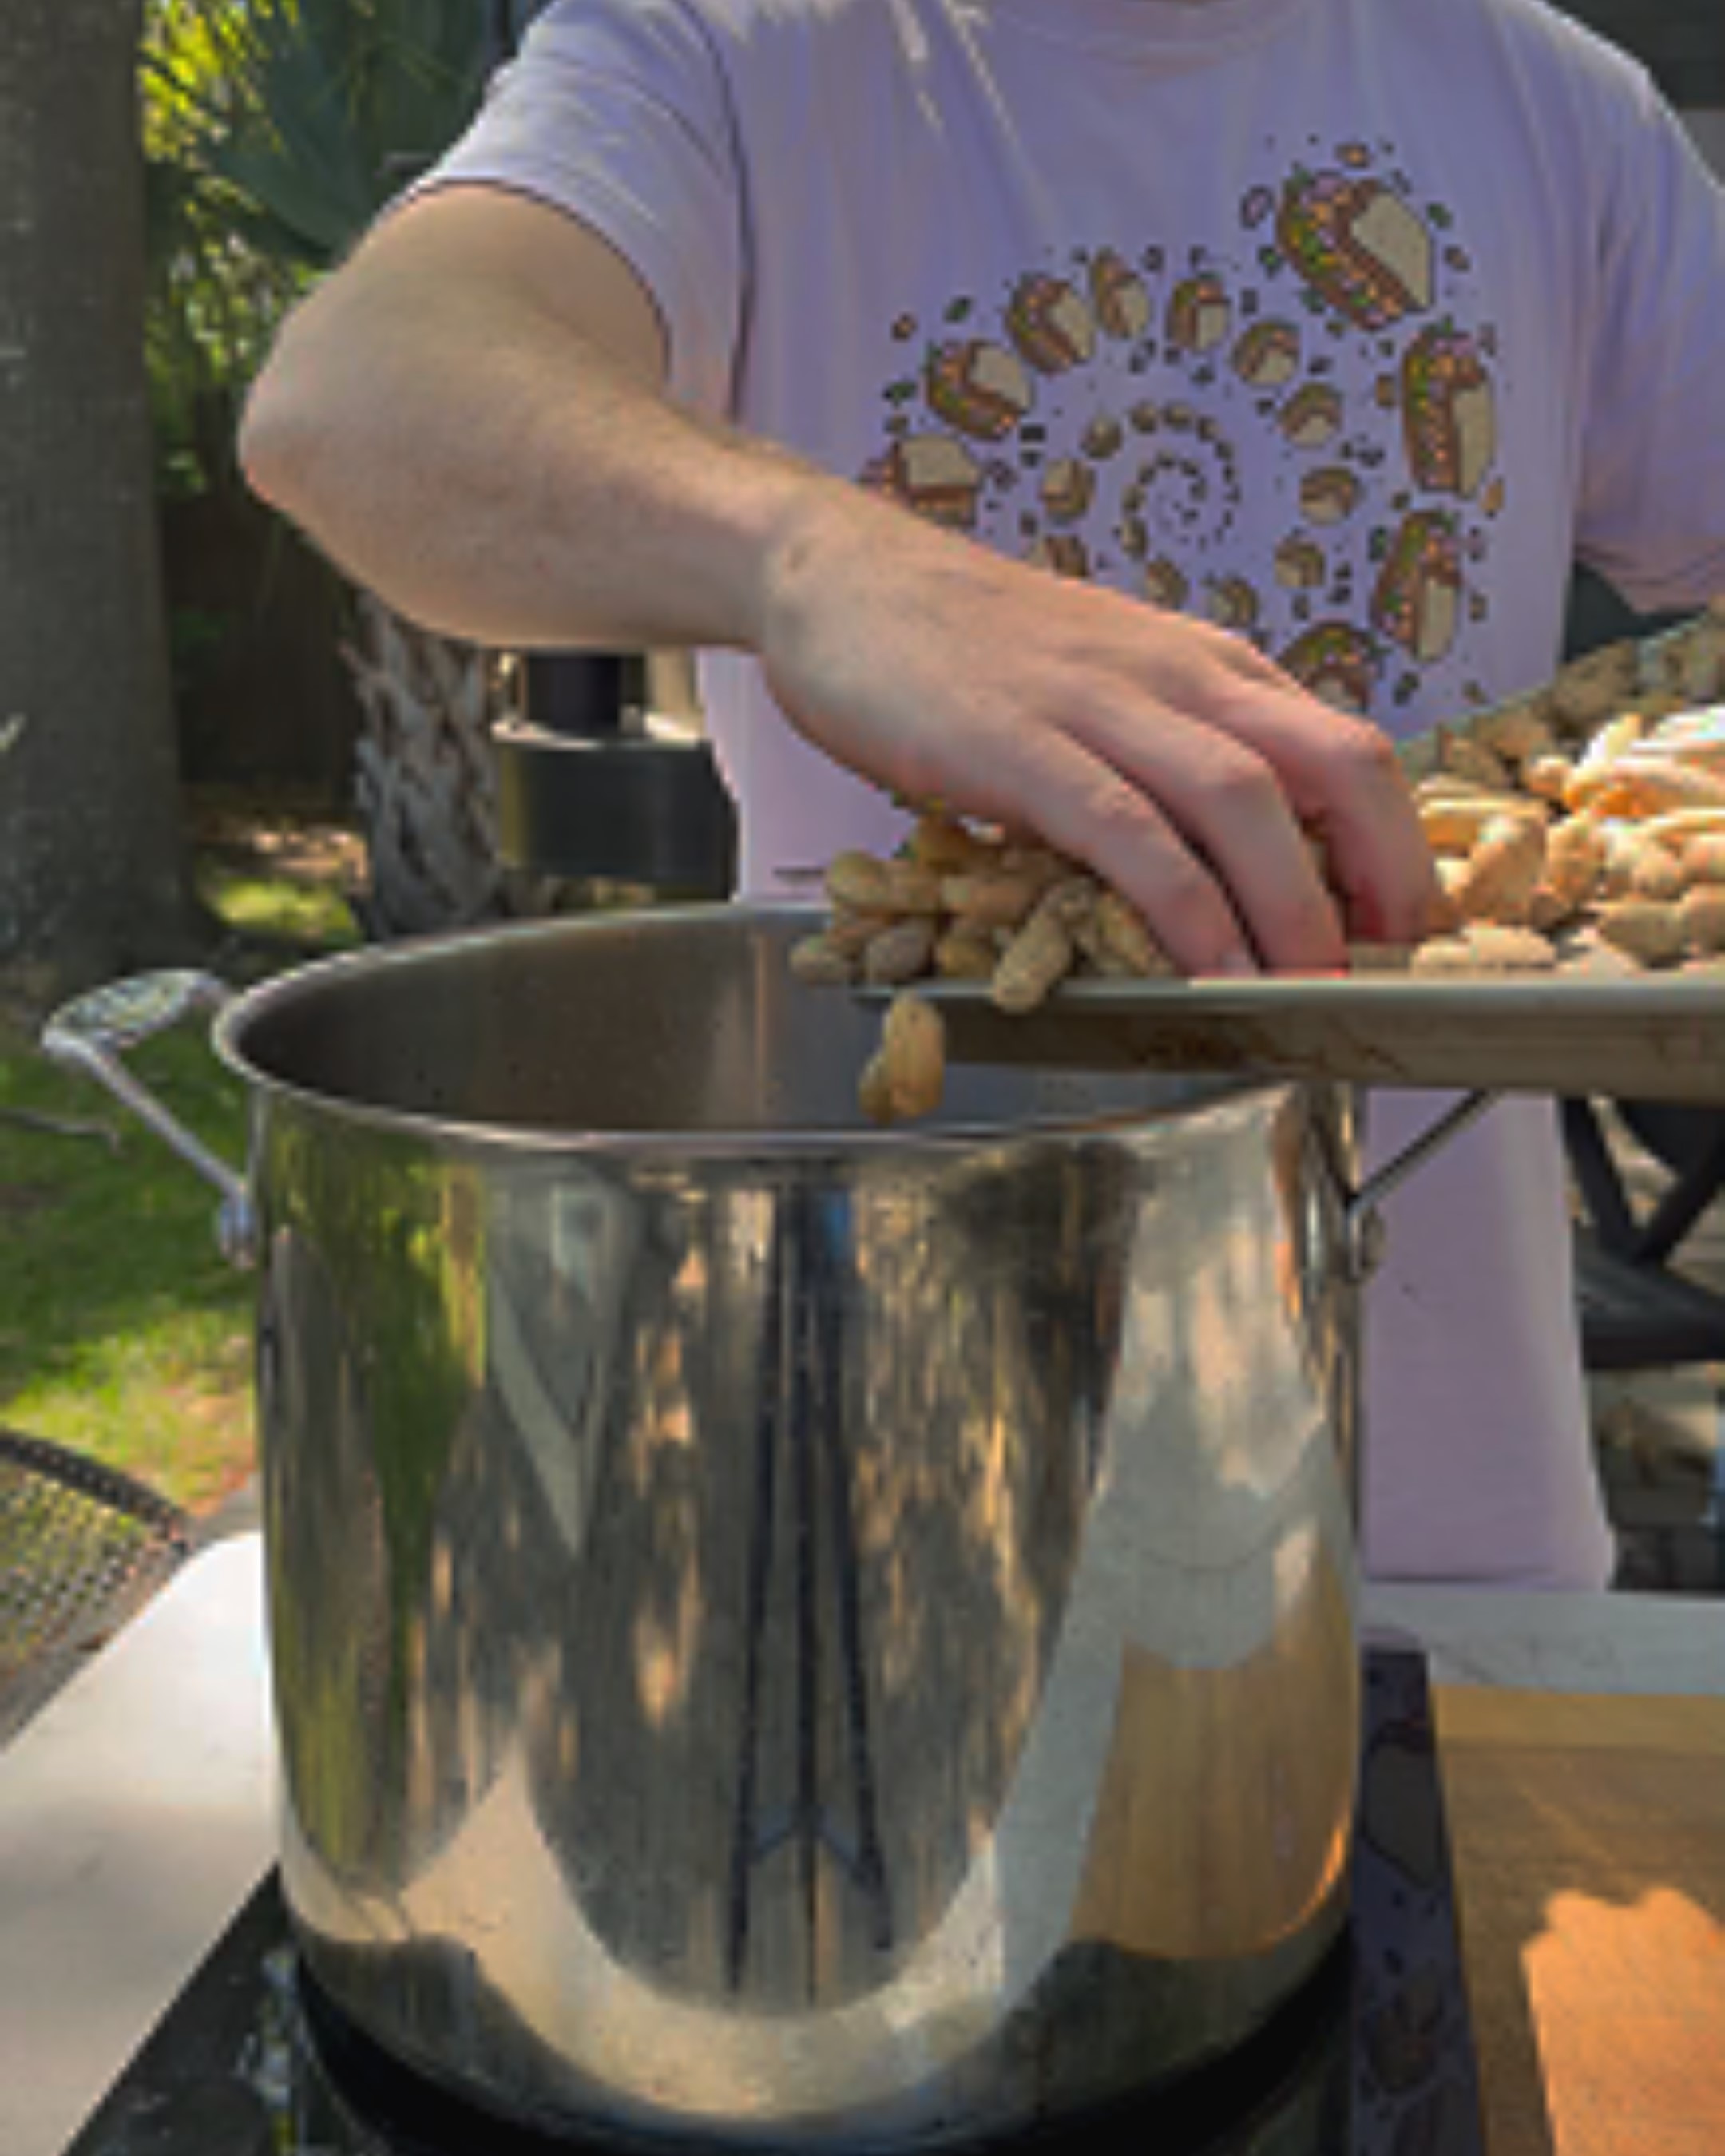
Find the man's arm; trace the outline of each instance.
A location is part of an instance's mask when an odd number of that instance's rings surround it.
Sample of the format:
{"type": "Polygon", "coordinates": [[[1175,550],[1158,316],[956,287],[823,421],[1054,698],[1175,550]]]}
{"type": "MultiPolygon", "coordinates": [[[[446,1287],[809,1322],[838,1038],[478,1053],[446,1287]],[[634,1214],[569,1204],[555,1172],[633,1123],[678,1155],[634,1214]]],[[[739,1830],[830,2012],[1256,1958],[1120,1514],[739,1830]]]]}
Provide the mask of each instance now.
{"type": "Polygon", "coordinates": [[[304,526],[341,567],[426,626],[504,648],[747,644],[753,624],[752,571],[775,518],[809,477],[756,446],[704,433],[663,402],[664,340],[653,305],[632,270],[598,236],[552,208],[496,191],[459,188],[406,207],[290,316],[247,405],[239,447],[254,489],[304,526]]]}
{"type": "Polygon", "coordinates": [[[505,647],[724,645],[754,651],[792,721],[834,758],[877,783],[1039,834],[1093,866],[1137,901],[1175,961],[1191,973],[1340,965],[1344,934],[1405,941],[1424,928],[1433,894],[1425,845],[1389,747],[1371,726],[1327,711],[1240,639],[1124,597],[1009,561],[759,442],[702,425],[665,401],[664,342],[653,304],[632,270],[599,237],[559,213],[495,190],[448,189],[398,213],[290,319],[249,404],[240,452],[254,486],[305,528],[349,572],[428,625],[505,647]],[[1316,875],[1301,826],[1322,836],[1344,901],[1340,916],[1316,875]]]}

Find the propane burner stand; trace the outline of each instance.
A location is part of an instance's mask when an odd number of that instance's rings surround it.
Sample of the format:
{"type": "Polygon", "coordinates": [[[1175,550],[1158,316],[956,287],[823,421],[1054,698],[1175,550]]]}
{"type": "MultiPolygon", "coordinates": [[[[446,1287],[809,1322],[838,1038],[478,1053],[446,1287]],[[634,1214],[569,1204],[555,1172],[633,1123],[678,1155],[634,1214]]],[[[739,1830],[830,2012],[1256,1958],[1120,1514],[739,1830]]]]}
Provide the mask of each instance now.
{"type": "MultiPolygon", "coordinates": [[[[1216,2063],[1084,2118],[1065,2118],[1010,2144],[989,2143],[988,2156],[1072,2145],[1173,2156],[1395,2156],[1410,2148],[1441,2148],[1447,2156],[1485,2156],[1478,2085],[1423,1658],[1409,1649],[1377,1645],[1366,1650],[1358,1826],[1353,1856],[1350,1928],[1317,1974],[1254,2037],[1216,2063]]],[[[571,2156],[582,2150],[620,2156],[697,2156],[716,2143],[553,2133],[480,2111],[381,2051],[315,1989],[300,1966],[274,1876],[263,1881],[68,2151],[66,2156],[571,2156]]]]}

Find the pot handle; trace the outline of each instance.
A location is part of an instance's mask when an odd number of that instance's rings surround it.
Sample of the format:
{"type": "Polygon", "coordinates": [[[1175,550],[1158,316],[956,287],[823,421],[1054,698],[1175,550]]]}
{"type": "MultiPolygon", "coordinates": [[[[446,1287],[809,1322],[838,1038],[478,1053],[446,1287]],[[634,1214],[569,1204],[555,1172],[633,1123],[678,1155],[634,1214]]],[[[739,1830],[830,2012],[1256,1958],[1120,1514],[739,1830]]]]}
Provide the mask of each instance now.
{"type": "Polygon", "coordinates": [[[230,1263],[244,1267],[255,1260],[256,1214],[246,1182],[191,1133],[130,1070],[121,1059],[124,1051],[200,1010],[219,1011],[234,993],[216,977],[190,970],[165,970],[133,977],[102,986],[60,1008],[48,1019],[40,1036],[41,1050],[53,1061],[99,1081],[217,1190],[221,1199],[217,1224],[218,1245],[230,1263]]]}
{"type": "Polygon", "coordinates": [[[1344,1260],[1351,1281],[1361,1286],[1376,1272],[1383,1260],[1386,1235],[1379,1204],[1452,1138],[1478,1119],[1504,1097],[1497,1091],[1481,1090],[1465,1095],[1354,1189],[1345,1187],[1344,1260]]]}

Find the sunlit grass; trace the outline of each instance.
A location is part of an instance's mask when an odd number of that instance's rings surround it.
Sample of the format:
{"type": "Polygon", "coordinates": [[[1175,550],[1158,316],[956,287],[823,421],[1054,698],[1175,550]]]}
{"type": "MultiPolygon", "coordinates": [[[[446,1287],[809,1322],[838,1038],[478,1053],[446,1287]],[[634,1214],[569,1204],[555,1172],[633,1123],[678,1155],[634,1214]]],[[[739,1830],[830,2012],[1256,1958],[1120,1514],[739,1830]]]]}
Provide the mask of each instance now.
{"type": "Polygon", "coordinates": [[[250,1329],[219,1311],[164,1312],[157,1322],[128,1334],[88,1342],[63,1361],[56,1376],[28,1384],[7,1402],[3,1412],[16,1426],[127,1472],[194,1514],[208,1511],[249,1476],[254,1455],[250,1329]]]}
{"type": "MultiPolygon", "coordinates": [[[[92,1084],[55,1070],[28,1042],[10,1042],[1,1058],[0,1126],[0,1420],[31,1435],[57,1440],[133,1475],[181,1504],[203,1509],[248,1476],[254,1455],[249,1372],[252,1284],[219,1258],[212,1233],[216,1195],[92,1084]],[[111,1132],[112,1145],[77,1127],[111,1132]]],[[[192,1027],[137,1050],[131,1065],[216,1152],[239,1165],[244,1161],[244,1093],[192,1027]]]]}
{"type": "MultiPolygon", "coordinates": [[[[28,1037],[0,1037],[0,1422],[126,1471],[192,1512],[207,1511],[251,1475],[256,1457],[251,1372],[254,1284],[218,1256],[213,1229],[218,1197],[102,1091],[48,1064],[28,1037]]],[[[198,860],[197,885],[203,903],[235,931],[314,956],[361,940],[336,877],[262,874],[208,852],[198,860]]],[[[244,1164],[244,1087],[217,1062],[203,1028],[191,1023],[134,1052],[130,1065],[214,1152],[239,1169],[244,1164]]]]}
{"type": "Polygon", "coordinates": [[[358,928],[342,894],[329,884],[260,876],[207,860],[199,865],[196,886],[203,902],[232,927],[251,935],[331,950],[352,947],[361,940],[358,928]]]}

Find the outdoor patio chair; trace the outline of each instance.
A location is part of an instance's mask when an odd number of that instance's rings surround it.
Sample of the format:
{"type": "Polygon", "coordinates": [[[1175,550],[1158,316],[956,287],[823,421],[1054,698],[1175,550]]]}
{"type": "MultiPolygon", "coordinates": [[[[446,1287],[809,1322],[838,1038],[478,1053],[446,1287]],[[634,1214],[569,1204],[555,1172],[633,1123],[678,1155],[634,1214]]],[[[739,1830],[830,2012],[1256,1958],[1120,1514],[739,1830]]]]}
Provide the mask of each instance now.
{"type": "Polygon", "coordinates": [[[193,1523],[179,1509],[127,1476],[51,1442],[0,1427],[0,1746],[168,1578],[193,1548],[193,1523]]]}
{"type": "Polygon", "coordinates": [[[1581,1215],[1577,1229],[1577,1286],[1584,1363],[1595,1373],[1725,1361],[1725,1296],[1681,1269],[1686,1243],[1711,1207],[1725,1202],[1725,1109],[1630,1101],[1612,1103],[1608,1112],[1593,1101],[1574,1097],[1560,1102],[1564,1138],[1581,1215]],[[1625,1161],[1633,1163],[1637,1182],[1654,1186],[1637,1207],[1625,1173],[1625,1161]],[[1605,1113],[1615,1118],[1616,1144],[1609,1135],[1605,1113]]]}

